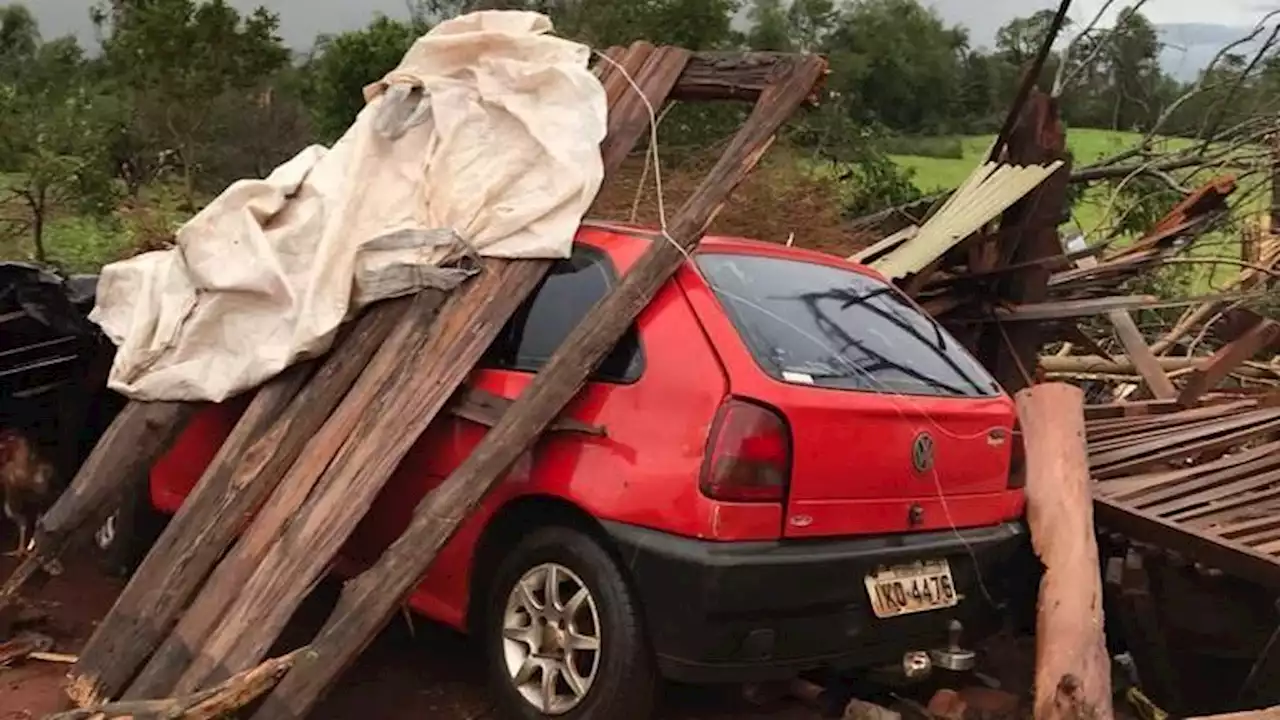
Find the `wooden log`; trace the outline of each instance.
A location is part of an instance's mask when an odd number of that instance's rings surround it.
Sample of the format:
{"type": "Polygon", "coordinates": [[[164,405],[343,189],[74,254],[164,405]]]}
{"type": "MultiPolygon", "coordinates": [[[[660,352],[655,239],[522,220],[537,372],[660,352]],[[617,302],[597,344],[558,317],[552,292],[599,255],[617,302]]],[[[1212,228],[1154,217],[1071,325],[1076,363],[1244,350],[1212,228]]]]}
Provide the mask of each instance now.
{"type": "Polygon", "coordinates": [[[1193,405],[1201,395],[1215,387],[1242,364],[1268,346],[1280,340],[1280,323],[1269,319],[1265,319],[1250,330],[1218,350],[1214,355],[1198,364],[1186,383],[1178,397],[1179,402],[1187,406],[1193,405]]]}
{"type": "Polygon", "coordinates": [[[34,551],[24,558],[0,589],[0,614],[13,603],[22,587],[45,565],[58,558],[67,546],[80,532],[94,527],[110,515],[135,482],[144,482],[151,465],[169,446],[199,405],[190,403],[130,402],[113,421],[76,474],[70,486],[37,523],[34,551]]]}
{"type": "Polygon", "coordinates": [[[105,720],[111,718],[146,718],[156,720],[215,720],[228,717],[253,702],[272,687],[291,666],[299,656],[308,650],[304,647],[287,655],[272,659],[230,678],[214,688],[188,696],[154,700],[141,700],[113,702],[92,707],[72,710],[48,716],[45,720],[105,720]]]}
{"type": "MultiPolygon", "coordinates": [[[[1046,372],[1055,373],[1098,373],[1122,375],[1137,375],[1137,370],[1133,360],[1124,355],[1116,355],[1109,359],[1096,356],[1041,356],[1037,361],[1046,372]]],[[[1157,357],[1158,365],[1166,372],[1185,370],[1195,367],[1207,358],[1201,357],[1157,357]]],[[[1275,373],[1257,367],[1245,365],[1233,368],[1233,372],[1250,377],[1277,377],[1275,373]]]]}
{"type": "MultiPolygon", "coordinates": [[[[175,684],[191,661],[193,654],[239,594],[256,567],[281,534],[284,524],[297,513],[344,441],[364,418],[377,390],[409,364],[405,360],[416,356],[427,336],[444,294],[428,290],[407,301],[393,301],[390,306],[371,310],[395,320],[392,329],[364,367],[348,393],[328,418],[303,418],[290,415],[292,421],[309,427],[281,431],[281,437],[304,442],[303,448],[262,446],[260,474],[283,473],[282,478],[227,555],[219,562],[192,603],[123,695],[128,700],[169,696],[175,684]],[[318,421],[322,422],[318,431],[303,433],[302,429],[312,430],[318,421]],[[291,454],[297,461],[285,464],[291,454]],[[279,457],[273,457],[273,450],[282,452],[279,457]]],[[[249,480],[251,476],[239,474],[238,479],[249,480]]]]}
{"type": "Polygon", "coordinates": [[[267,384],[257,395],[179,510],[85,646],[72,673],[67,692],[80,707],[88,707],[117,696],[170,630],[244,523],[244,518],[268,496],[345,394],[412,301],[407,297],[373,305],[336,340],[334,348],[313,375],[296,366],[267,384]],[[296,387],[309,377],[309,381],[299,393],[296,387]]]}
{"type": "Polygon", "coordinates": [[[1102,593],[1092,511],[1092,502],[1083,417],[1083,392],[1074,386],[1046,382],[1018,392],[1016,398],[1026,460],[1027,516],[1034,548],[1045,568],[1038,604],[1034,715],[1037,720],[1108,720],[1112,719],[1110,667],[1103,634],[1102,593]]]}
{"type": "MultiPolygon", "coordinates": [[[[785,71],[794,55],[774,52],[732,52],[704,51],[690,54],[688,66],[680,76],[678,81],[670,90],[670,99],[682,101],[718,101],[731,100],[755,102],[779,73],[785,71]]],[[[627,54],[652,52],[654,48],[647,43],[635,43],[625,49],[617,47],[609,49],[606,54],[617,62],[627,54]]],[[[599,68],[602,79],[612,80],[609,70],[599,68]]],[[[817,103],[816,85],[813,92],[806,102],[817,103]]],[[[661,48],[675,50],[679,48],[661,48]]]]}
{"type": "Polygon", "coordinates": [[[767,149],[777,131],[811,93],[826,71],[826,62],[819,57],[801,56],[790,59],[788,71],[780,73],[760,98],[752,114],[710,173],[675,218],[666,241],[656,241],[621,280],[618,286],[590,310],[498,423],[449,477],[421,501],[408,528],[383,554],[373,567],[345,585],[339,604],[311,645],[312,651],[285,677],[253,717],[259,720],[278,720],[305,717],[327,687],[377,633],[469,513],[566,406],[655,293],[685,261],[736,186],[741,182],[767,149]]]}
{"type": "Polygon", "coordinates": [[[405,370],[377,387],[363,386],[370,391],[368,400],[349,394],[366,407],[360,422],[347,437],[308,498],[288,522],[273,547],[263,556],[174,688],[174,693],[185,694],[252,666],[264,657],[293,613],[325,571],[405,455],[448,402],[501,329],[546,273],[550,260],[487,260],[484,272],[449,297],[420,351],[400,358],[405,370]]]}

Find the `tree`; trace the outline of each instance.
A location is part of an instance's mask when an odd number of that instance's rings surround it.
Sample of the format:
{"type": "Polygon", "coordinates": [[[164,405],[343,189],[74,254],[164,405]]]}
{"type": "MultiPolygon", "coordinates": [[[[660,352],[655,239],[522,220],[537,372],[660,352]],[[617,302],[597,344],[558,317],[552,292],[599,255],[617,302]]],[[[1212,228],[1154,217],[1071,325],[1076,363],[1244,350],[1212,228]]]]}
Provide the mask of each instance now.
{"type": "Polygon", "coordinates": [[[10,77],[14,69],[19,65],[27,62],[33,58],[40,43],[40,35],[37,22],[28,8],[22,4],[0,5],[0,72],[10,77]]]}
{"type": "Polygon", "coordinates": [[[1053,21],[1056,14],[1055,10],[1041,10],[1029,16],[1016,18],[1000,28],[996,35],[996,52],[1006,61],[1016,67],[1020,67],[1035,57],[1048,37],[1053,25],[1053,21]]]}
{"type": "Polygon", "coordinates": [[[42,44],[16,68],[19,80],[0,84],[0,167],[10,174],[2,194],[4,204],[17,209],[20,215],[3,218],[10,232],[26,233],[31,238],[35,259],[47,262],[46,231],[53,211],[66,208],[94,215],[106,215],[113,209],[115,196],[106,148],[108,135],[117,124],[118,105],[89,83],[83,71],[83,54],[72,37],[42,44]]]}
{"type": "Polygon", "coordinates": [[[960,61],[967,49],[968,37],[963,28],[945,25],[936,12],[923,6],[916,0],[861,0],[845,9],[825,44],[833,67],[828,85],[847,98],[856,98],[851,108],[856,118],[864,122],[880,122],[896,131],[914,133],[948,132],[955,120],[953,107],[958,96],[961,74],[960,61]]]}
{"type": "Polygon", "coordinates": [[[288,64],[290,55],[277,34],[279,17],[260,7],[244,17],[223,0],[113,0],[96,5],[92,17],[104,35],[103,54],[112,74],[128,89],[137,122],[151,126],[154,135],[165,139],[180,158],[187,204],[195,207],[195,173],[200,164],[199,150],[208,117],[207,106],[225,93],[251,93],[261,89],[262,81],[288,64]]]}
{"type": "Polygon", "coordinates": [[[305,65],[305,97],[316,129],[323,141],[332,142],[342,135],[352,123],[364,105],[363,88],[382,77],[397,66],[418,35],[417,30],[411,25],[379,15],[364,29],[318,38],[312,56],[305,65]]]}
{"type": "Polygon", "coordinates": [[[751,27],[746,36],[748,46],[753,50],[787,52],[793,49],[793,37],[788,8],[784,7],[782,0],[753,0],[747,14],[751,27]]]}

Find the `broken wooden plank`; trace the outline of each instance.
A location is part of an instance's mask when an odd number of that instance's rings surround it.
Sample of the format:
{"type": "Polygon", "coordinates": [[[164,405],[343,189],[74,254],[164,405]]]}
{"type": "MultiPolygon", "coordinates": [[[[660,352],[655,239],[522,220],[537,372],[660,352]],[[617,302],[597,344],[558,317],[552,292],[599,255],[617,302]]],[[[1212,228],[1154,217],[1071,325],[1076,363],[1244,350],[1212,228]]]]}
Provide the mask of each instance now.
{"type": "Polygon", "coordinates": [[[266,654],[293,613],[328,569],[341,547],[406,454],[466,378],[501,329],[547,273],[551,260],[484,260],[482,273],[450,295],[418,351],[400,357],[401,370],[377,387],[359,386],[344,400],[362,402],[366,410],[321,475],[306,500],[289,519],[270,548],[257,563],[172,690],[176,694],[190,693],[257,664],[266,654]],[[365,398],[355,395],[361,389],[369,391],[365,398]]]}
{"type": "Polygon", "coordinates": [[[827,70],[825,60],[806,55],[789,60],[790,71],[779,76],[761,96],[752,114],[711,172],[686,203],[669,228],[668,241],[654,243],[607,296],[589,311],[498,423],[449,477],[421,501],[407,530],[384,553],[372,568],[346,584],[336,609],[313,642],[311,650],[264,701],[254,717],[260,720],[305,717],[328,685],[350,663],[380,629],[458,527],[492,487],[562,411],[649,301],[686,259],[735,188],[759,160],[782,125],[808,97],[827,70]]]}
{"type": "Polygon", "coordinates": [[[308,651],[305,647],[278,658],[274,658],[235,676],[212,688],[189,696],[158,699],[111,702],[96,706],[67,711],[47,716],[45,720],[102,720],[117,718],[132,720],[138,718],[163,718],[167,720],[215,720],[232,716],[237,711],[252,703],[272,687],[293,664],[298,656],[308,651]]]}
{"type": "Polygon", "coordinates": [[[44,565],[57,558],[77,534],[94,528],[111,514],[135,483],[144,482],[152,463],[166,450],[200,405],[190,403],[134,402],[127,404],[107,429],[75,476],[70,486],[37,523],[34,551],[24,558],[0,589],[0,614],[13,602],[20,590],[44,565]]]}
{"type": "Polygon", "coordinates": [[[411,303],[408,297],[375,304],[342,333],[314,375],[292,369],[268,383],[257,395],[198,482],[83,649],[68,684],[67,694],[81,707],[94,706],[118,695],[163,639],[244,524],[244,517],[259,505],[274,488],[347,391],[411,303]],[[310,380],[297,392],[298,377],[310,380]]]}
{"type": "Polygon", "coordinates": [[[1239,366],[1268,346],[1280,340],[1280,323],[1270,319],[1266,319],[1235,340],[1219,349],[1214,355],[1200,363],[1192,373],[1178,398],[1180,403],[1191,405],[1202,395],[1219,384],[1239,366]]]}
{"type": "MultiPolygon", "coordinates": [[[[306,434],[282,430],[286,437],[306,443],[299,452],[296,447],[282,448],[282,460],[295,453],[296,463],[272,462],[271,448],[263,447],[260,463],[252,472],[264,474],[285,473],[238,540],[221,560],[176,624],[122,696],[128,700],[168,696],[193,655],[232,602],[238,597],[254,569],[278,538],[286,521],[295,515],[346,438],[361,421],[377,390],[406,367],[408,358],[415,357],[426,338],[444,295],[437,291],[425,291],[404,303],[380,310],[395,322],[384,342],[375,348],[372,358],[362,367],[356,366],[357,380],[347,393],[330,395],[342,398],[336,409],[325,417],[304,419],[295,416],[312,408],[295,404],[285,422],[313,427],[320,420],[319,430],[306,434]]],[[[238,479],[254,484],[254,476],[240,474],[238,479]]]]}
{"type": "Polygon", "coordinates": [[[1177,390],[1160,365],[1155,355],[1150,349],[1129,312],[1125,310],[1112,310],[1107,316],[1128,356],[1154,397],[1162,400],[1176,398],[1177,390]]]}
{"type": "Polygon", "coordinates": [[[1084,440],[1083,393],[1076,387],[1058,383],[1045,383],[1020,391],[1016,397],[1018,416],[1025,447],[1027,514],[1034,549],[1045,568],[1038,599],[1034,715],[1037,720],[1110,720],[1112,714],[1110,664],[1103,633],[1102,593],[1091,503],[1091,483],[1084,440]]]}

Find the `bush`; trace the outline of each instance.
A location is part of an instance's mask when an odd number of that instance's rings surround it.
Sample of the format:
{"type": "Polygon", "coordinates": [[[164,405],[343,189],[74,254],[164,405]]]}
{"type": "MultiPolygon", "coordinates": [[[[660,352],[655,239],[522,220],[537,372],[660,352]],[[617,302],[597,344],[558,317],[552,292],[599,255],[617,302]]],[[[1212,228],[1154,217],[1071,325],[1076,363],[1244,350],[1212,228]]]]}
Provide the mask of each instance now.
{"type": "Polygon", "coordinates": [[[890,155],[916,156],[945,159],[964,159],[964,149],[962,141],[959,137],[951,136],[887,136],[881,140],[881,150],[890,155]]]}

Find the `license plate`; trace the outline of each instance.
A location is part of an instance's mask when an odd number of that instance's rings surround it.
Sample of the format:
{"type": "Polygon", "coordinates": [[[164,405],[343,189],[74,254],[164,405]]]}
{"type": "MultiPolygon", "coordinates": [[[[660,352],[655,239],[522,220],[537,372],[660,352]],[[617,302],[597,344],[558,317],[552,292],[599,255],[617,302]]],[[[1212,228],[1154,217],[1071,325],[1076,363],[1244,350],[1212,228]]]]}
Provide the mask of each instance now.
{"type": "Polygon", "coordinates": [[[955,588],[949,564],[946,560],[937,560],[890,567],[866,576],[865,583],[875,615],[879,618],[885,618],[952,607],[958,604],[959,596],[955,588]]]}

